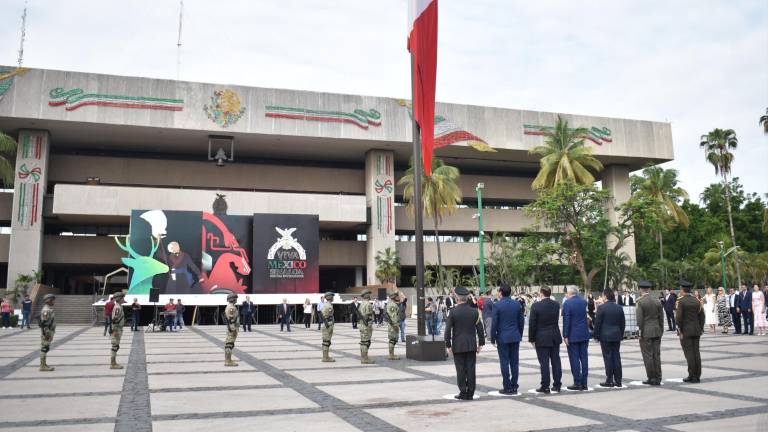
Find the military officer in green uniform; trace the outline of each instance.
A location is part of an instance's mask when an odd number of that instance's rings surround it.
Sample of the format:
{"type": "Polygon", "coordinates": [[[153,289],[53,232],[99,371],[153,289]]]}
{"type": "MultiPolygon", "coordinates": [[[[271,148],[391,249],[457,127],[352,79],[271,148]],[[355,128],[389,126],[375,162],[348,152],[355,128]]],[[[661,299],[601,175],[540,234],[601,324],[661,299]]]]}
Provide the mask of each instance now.
{"type": "Polygon", "coordinates": [[[661,384],[662,376],[661,369],[660,348],[660,344],[664,329],[664,318],[663,307],[660,301],[656,297],[649,295],[652,285],[649,281],[641,280],[638,284],[641,296],[636,302],[636,315],[639,333],[639,343],[648,379],[642,384],[657,386],[661,384]]]}
{"type": "Polygon", "coordinates": [[[358,309],[360,337],[361,364],[370,364],[376,363],[368,358],[368,351],[371,344],[371,340],[373,329],[372,325],[374,320],[373,307],[370,301],[371,297],[371,290],[367,289],[361,293],[362,301],[358,309]]]}
{"type": "Polygon", "coordinates": [[[47,365],[47,354],[50,349],[50,345],[54,336],[56,327],[55,318],[55,312],[53,307],[55,303],[55,295],[51,294],[46,294],[43,298],[44,305],[41,311],[40,316],[41,339],[40,362],[39,371],[44,372],[54,371],[55,368],[47,365]]]}
{"type": "Polygon", "coordinates": [[[322,308],[321,313],[323,319],[322,336],[322,362],[335,362],[335,359],[331,358],[329,353],[330,349],[334,326],[334,311],[332,302],[335,295],[333,292],[326,292],[324,296],[326,300],[322,308]]]}
{"type": "Polygon", "coordinates": [[[699,348],[700,337],[703,332],[705,321],[705,314],[701,302],[691,295],[692,288],[692,284],[684,279],[679,282],[681,289],[681,295],[678,299],[675,315],[680,341],[688,367],[688,377],[683,379],[684,382],[695,383],[699,383],[701,375],[701,360],[699,348]]]}
{"type": "Polygon", "coordinates": [[[125,317],[122,305],[125,301],[123,292],[119,292],[113,295],[113,300],[115,303],[112,313],[111,354],[110,361],[110,369],[123,369],[123,366],[117,363],[116,358],[123,332],[123,328],[125,323],[125,317]]]}
{"type": "Polygon", "coordinates": [[[400,312],[399,301],[400,297],[398,292],[394,292],[390,294],[390,300],[387,304],[386,309],[386,316],[388,323],[388,342],[389,353],[388,360],[398,360],[401,358],[395,355],[394,352],[395,346],[398,340],[400,332],[399,326],[400,320],[400,312]]]}
{"type": "Polygon", "coordinates": [[[227,296],[227,305],[224,312],[227,326],[227,334],[225,342],[225,366],[235,367],[240,365],[238,363],[232,360],[232,353],[238,333],[240,324],[239,319],[239,312],[236,303],[238,299],[238,294],[232,293],[227,296]]]}

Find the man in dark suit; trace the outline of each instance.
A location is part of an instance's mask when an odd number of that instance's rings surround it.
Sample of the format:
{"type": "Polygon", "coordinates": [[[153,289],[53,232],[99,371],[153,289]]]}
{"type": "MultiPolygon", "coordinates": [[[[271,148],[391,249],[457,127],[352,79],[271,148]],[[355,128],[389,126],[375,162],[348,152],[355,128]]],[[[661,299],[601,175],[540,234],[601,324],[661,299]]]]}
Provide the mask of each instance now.
{"type": "Polygon", "coordinates": [[[625,330],[625,317],[623,308],[615,303],[615,295],[612,290],[607,289],[602,293],[605,299],[605,303],[598,307],[594,324],[594,338],[600,342],[606,373],[606,381],[600,384],[601,387],[622,387],[622,367],[620,353],[620,346],[625,330]]]}
{"type": "Polygon", "coordinates": [[[735,330],[735,334],[741,334],[741,316],[738,311],[739,305],[739,295],[735,292],[734,288],[729,288],[729,294],[727,298],[730,313],[735,330]]]}
{"type": "Polygon", "coordinates": [[[560,304],[550,298],[551,290],[547,287],[542,287],[540,291],[540,300],[532,305],[529,320],[529,341],[535,348],[540,365],[541,379],[541,387],[535,391],[541,393],[550,393],[550,365],[551,363],[553,384],[551,390],[557,392],[561,389],[562,370],[559,349],[562,339],[559,327],[560,304]]]}
{"type": "Polygon", "coordinates": [[[661,384],[662,376],[661,371],[660,344],[664,326],[662,306],[659,300],[650,295],[650,291],[652,284],[648,281],[641,280],[638,284],[641,295],[636,304],[636,315],[639,333],[639,342],[644,363],[648,379],[642,384],[657,386],[661,384]]]}
{"type": "Polygon", "coordinates": [[[490,331],[491,343],[497,347],[503,381],[503,388],[498,392],[502,394],[511,395],[517,394],[519,371],[519,348],[523,333],[524,325],[524,313],[518,301],[511,299],[511,288],[507,283],[502,283],[499,290],[501,299],[494,305],[491,319],[492,327],[490,331]]]}
{"type": "Polygon", "coordinates": [[[351,320],[352,326],[353,329],[357,329],[357,326],[359,318],[359,305],[357,297],[354,297],[352,302],[350,305],[351,320]]]}
{"type": "Polygon", "coordinates": [[[476,356],[481,350],[485,342],[485,332],[480,312],[477,308],[473,308],[466,302],[470,291],[463,287],[457,287],[455,291],[457,303],[447,318],[444,338],[448,352],[453,355],[457,374],[457,383],[460,393],[453,398],[460,400],[472,400],[475,392],[476,370],[476,356]]]}
{"type": "Polygon", "coordinates": [[[283,331],[284,326],[287,326],[287,331],[291,332],[290,324],[292,313],[292,307],[287,303],[287,299],[285,297],[282,304],[278,306],[278,316],[280,323],[280,331],[283,331]]]}
{"type": "Polygon", "coordinates": [[[754,335],[754,326],[753,324],[754,316],[752,308],[752,292],[747,289],[746,285],[741,285],[741,289],[738,295],[739,300],[738,303],[737,312],[741,315],[743,326],[742,334],[754,335]]]}
{"type": "Polygon", "coordinates": [[[684,280],[680,280],[681,294],[676,311],[676,316],[678,329],[678,333],[688,366],[688,377],[683,379],[684,382],[695,383],[700,382],[701,372],[701,360],[699,348],[700,337],[703,332],[705,324],[705,315],[702,304],[691,294],[692,288],[692,283],[684,280]]]}
{"type": "Polygon", "coordinates": [[[675,318],[675,309],[677,301],[677,295],[673,292],[667,288],[666,293],[664,299],[663,308],[666,316],[668,327],[668,331],[676,331],[677,329],[675,318]]]}
{"type": "Polygon", "coordinates": [[[634,296],[630,294],[628,290],[625,290],[623,294],[624,295],[619,296],[618,303],[618,305],[623,306],[633,306],[635,305],[635,301],[634,296]]]}
{"type": "Polygon", "coordinates": [[[241,320],[243,328],[243,331],[252,331],[251,328],[254,312],[255,314],[255,307],[249,296],[247,295],[240,308],[241,320]]]}
{"type": "Polygon", "coordinates": [[[569,390],[576,391],[587,390],[588,364],[588,348],[590,337],[587,321],[587,310],[588,304],[586,300],[578,295],[578,288],[570,287],[567,291],[567,298],[563,304],[562,314],[563,318],[563,336],[568,352],[570,366],[574,381],[574,385],[566,387],[569,390]]]}

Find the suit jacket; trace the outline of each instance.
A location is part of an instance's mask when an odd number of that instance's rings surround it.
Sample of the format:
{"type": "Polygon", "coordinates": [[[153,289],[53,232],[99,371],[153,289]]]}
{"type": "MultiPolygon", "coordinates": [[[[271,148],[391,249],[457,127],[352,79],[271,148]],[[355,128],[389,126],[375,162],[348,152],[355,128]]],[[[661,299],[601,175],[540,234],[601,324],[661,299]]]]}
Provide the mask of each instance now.
{"type": "Polygon", "coordinates": [[[503,297],[501,300],[494,304],[492,318],[492,327],[490,331],[491,344],[500,343],[509,343],[520,342],[522,338],[524,326],[524,313],[519,302],[508,297],[503,297]]]}
{"type": "Polygon", "coordinates": [[[649,294],[641,295],[636,304],[636,315],[640,336],[644,338],[651,338],[662,337],[664,330],[664,324],[663,309],[660,301],[649,294]]]}
{"type": "Polygon", "coordinates": [[[702,304],[696,298],[691,295],[685,295],[678,301],[678,305],[676,311],[676,322],[680,333],[685,337],[697,337],[702,335],[705,324],[705,315],[702,304]]]}
{"type": "Polygon", "coordinates": [[[559,327],[559,318],[560,304],[550,298],[546,298],[533,304],[530,311],[529,324],[529,342],[535,343],[537,347],[549,347],[556,346],[562,343],[562,339],[559,327]]]}
{"type": "Polygon", "coordinates": [[[597,340],[605,342],[619,342],[623,339],[625,328],[625,315],[622,307],[618,305],[613,301],[608,301],[597,308],[596,316],[594,324],[594,335],[597,340]]]}
{"type": "Polygon", "coordinates": [[[481,315],[478,309],[472,307],[466,303],[462,303],[453,308],[446,322],[446,326],[444,338],[447,348],[451,348],[454,353],[471,352],[476,352],[478,344],[482,346],[485,344],[485,332],[481,315]]]}
{"type": "Polygon", "coordinates": [[[663,307],[665,311],[668,315],[672,315],[674,313],[676,305],[677,299],[677,295],[673,292],[671,292],[667,298],[666,296],[663,307]]]}
{"type": "Polygon", "coordinates": [[[563,337],[569,340],[567,342],[582,342],[589,341],[590,335],[587,320],[587,312],[588,302],[583,298],[577,295],[566,300],[563,305],[562,315],[563,317],[563,337]]]}
{"type": "Polygon", "coordinates": [[[253,302],[245,301],[243,301],[240,308],[240,314],[244,316],[246,316],[254,313],[255,312],[255,308],[253,302]]]}
{"type": "Polygon", "coordinates": [[[741,309],[741,313],[742,312],[752,311],[752,291],[748,290],[744,292],[740,291],[738,295],[739,300],[737,306],[741,309]]]}
{"type": "Polygon", "coordinates": [[[354,302],[350,304],[351,308],[350,309],[351,316],[353,320],[357,320],[359,316],[359,309],[360,303],[354,303],[354,302]]]}
{"type": "Polygon", "coordinates": [[[277,312],[279,317],[287,316],[291,316],[292,314],[292,306],[287,304],[282,304],[282,303],[277,306],[277,312]]]}
{"type": "Polygon", "coordinates": [[[626,298],[624,295],[620,295],[618,299],[618,305],[623,306],[633,306],[635,305],[635,301],[631,295],[627,295],[626,298]]]}

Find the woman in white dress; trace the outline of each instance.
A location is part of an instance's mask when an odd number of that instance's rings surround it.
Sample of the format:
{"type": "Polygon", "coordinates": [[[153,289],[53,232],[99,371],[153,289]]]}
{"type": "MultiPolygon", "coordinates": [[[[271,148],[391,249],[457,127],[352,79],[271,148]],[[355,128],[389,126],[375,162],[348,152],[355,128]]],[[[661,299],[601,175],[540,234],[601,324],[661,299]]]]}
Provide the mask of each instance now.
{"type": "Polygon", "coordinates": [[[703,299],[703,306],[705,314],[705,324],[711,328],[713,334],[716,333],[716,327],[718,323],[717,311],[716,306],[716,297],[711,287],[707,287],[705,295],[703,299]]]}

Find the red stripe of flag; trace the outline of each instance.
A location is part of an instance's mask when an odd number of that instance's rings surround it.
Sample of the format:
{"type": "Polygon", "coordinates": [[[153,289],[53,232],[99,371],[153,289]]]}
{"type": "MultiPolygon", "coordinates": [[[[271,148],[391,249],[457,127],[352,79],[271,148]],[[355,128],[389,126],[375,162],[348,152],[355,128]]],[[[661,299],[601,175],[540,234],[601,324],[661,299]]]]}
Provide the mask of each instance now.
{"type": "Polygon", "coordinates": [[[412,83],[413,89],[413,115],[421,130],[422,160],[425,175],[429,176],[431,172],[431,162],[434,145],[434,122],[436,79],[437,53],[438,5],[437,0],[410,0],[409,9],[412,21],[409,28],[408,49],[412,53],[413,69],[412,83]]]}

